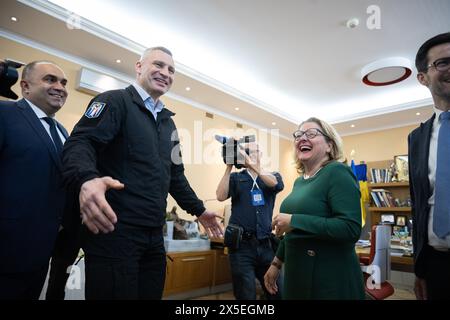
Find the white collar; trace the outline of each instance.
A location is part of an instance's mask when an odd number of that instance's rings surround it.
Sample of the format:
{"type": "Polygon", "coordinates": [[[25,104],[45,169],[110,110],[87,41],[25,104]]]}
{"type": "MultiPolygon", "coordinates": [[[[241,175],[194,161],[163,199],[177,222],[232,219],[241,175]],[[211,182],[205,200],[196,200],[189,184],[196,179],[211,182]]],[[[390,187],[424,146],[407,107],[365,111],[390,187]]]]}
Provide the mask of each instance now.
{"type": "Polygon", "coordinates": [[[24,98],[25,101],[29,104],[31,108],[39,119],[46,118],[44,117],[49,117],[54,119],[55,117],[55,115],[49,116],[41,109],[34,104],[30,101],[29,100],[24,98]]]}

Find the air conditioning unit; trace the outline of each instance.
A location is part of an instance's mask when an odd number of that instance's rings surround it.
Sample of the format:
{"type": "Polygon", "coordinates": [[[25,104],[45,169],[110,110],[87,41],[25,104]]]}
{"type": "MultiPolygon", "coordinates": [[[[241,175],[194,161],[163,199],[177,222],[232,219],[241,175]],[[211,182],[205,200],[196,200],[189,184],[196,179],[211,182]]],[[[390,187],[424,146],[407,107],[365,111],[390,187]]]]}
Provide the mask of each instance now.
{"type": "Polygon", "coordinates": [[[85,68],[81,68],[79,72],[78,82],[76,89],[83,92],[93,95],[96,95],[105,91],[118,89],[122,89],[128,86],[130,83],[118,79],[95,71],[85,68]]]}

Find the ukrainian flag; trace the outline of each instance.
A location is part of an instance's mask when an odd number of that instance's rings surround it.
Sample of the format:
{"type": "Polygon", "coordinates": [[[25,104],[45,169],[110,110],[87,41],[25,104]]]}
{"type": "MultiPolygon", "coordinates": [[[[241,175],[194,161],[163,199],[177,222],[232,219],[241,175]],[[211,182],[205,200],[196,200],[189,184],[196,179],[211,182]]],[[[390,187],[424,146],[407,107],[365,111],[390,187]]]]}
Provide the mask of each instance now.
{"type": "Polygon", "coordinates": [[[366,219],[366,204],[370,202],[370,197],[367,180],[367,165],[365,164],[355,165],[354,160],[352,160],[351,163],[351,168],[359,183],[360,190],[361,194],[360,203],[361,207],[362,225],[364,227],[366,219]]]}

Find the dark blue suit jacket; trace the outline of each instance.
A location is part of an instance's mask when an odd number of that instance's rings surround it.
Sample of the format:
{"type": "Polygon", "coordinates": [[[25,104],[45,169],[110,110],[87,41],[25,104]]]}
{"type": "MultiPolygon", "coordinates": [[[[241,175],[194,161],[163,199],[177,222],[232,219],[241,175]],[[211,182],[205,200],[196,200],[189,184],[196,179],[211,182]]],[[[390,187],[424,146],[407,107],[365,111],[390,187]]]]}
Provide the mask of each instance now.
{"type": "Polygon", "coordinates": [[[434,114],[431,118],[410,133],[408,137],[408,156],[410,192],[412,202],[413,236],[414,256],[415,260],[414,269],[417,276],[421,278],[425,278],[425,269],[424,262],[426,258],[426,254],[428,245],[428,220],[430,208],[428,204],[428,200],[431,195],[431,190],[428,177],[428,167],[429,149],[432,129],[435,116],[434,114]]]}
{"type": "MultiPolygon", "coordinates": [[[[57,234],[65,204],[65,193],[62,182],[60,154],[58,155],[51,139],[39,119],[26,101],[22,99],[17,102],[10,102],[0,101],[0,273],[23,272],[30,272],[42,267],[49,261],[57,234]]],[[[67,131],[58,123],[59,130],[67,137],[67,131]]]]}

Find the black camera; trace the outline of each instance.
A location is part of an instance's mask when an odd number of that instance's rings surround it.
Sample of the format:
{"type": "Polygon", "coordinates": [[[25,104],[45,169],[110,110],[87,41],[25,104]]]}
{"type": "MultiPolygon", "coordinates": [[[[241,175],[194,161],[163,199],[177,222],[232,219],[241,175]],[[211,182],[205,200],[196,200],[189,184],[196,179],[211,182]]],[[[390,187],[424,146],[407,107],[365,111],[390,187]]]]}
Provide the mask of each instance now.
{"type": "Polygon", "coordinates": [[[225,136],[216,135],[215,138],[218,141],[223,144],[222,149],[222,156],[225,164],[230,164],[234,165],[238,170],[244,167],[245,160],[243,156],[239,151],[239,149],[243,149],[248,156],[250,153],[250,151],[248,148],[242,147],[242,144],[253,142],[255,142],[255,135],[245,136],[238,140],[231,138],[223,137],[225,136]]]}
{"type": "Polygon", "coordinates": [[[17,99],[18,97],[10,88],[17,82],[18,78],[18,74],[17,69],[24,65],[23,63],[13,60],[5,59],[4,61],[0,61],[0,96],[2,96],[11,99],[17,99]]]}

